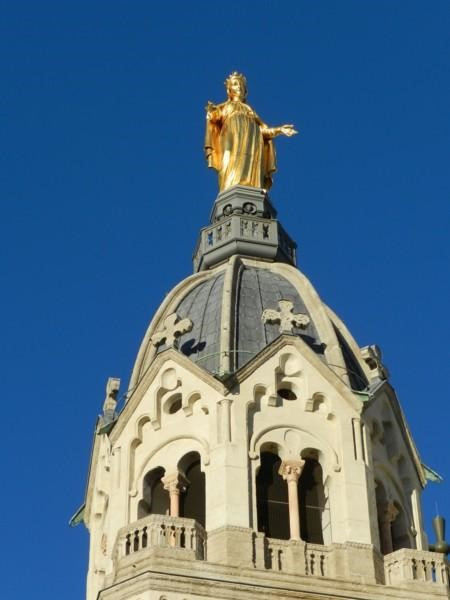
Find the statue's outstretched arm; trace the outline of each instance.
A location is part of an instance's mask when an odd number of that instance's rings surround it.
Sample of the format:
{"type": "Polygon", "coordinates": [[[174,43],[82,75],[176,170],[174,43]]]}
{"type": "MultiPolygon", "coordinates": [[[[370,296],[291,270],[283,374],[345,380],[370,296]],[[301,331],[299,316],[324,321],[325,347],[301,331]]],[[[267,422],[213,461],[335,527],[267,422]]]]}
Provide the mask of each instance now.
{"type": "Polygon", "coordinates": [[[267,127],[266,125],[262,125],[261,128],[262,135],[266,138],[270,139],[276,137],[280,135],[284,135],[290,137],[298,133],[294,128],[293,124],[286,124],[281,126],[275,127],[267,127]]]}

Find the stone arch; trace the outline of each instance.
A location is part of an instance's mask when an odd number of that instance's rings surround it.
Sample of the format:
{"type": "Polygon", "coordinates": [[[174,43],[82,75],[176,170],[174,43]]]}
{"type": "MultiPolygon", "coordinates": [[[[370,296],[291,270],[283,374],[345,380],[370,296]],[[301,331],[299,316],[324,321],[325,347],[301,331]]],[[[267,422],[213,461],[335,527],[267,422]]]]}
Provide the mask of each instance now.
{"type": "Polygon", "coordinates": [[[135,459],[137,448],[142,444],[143,438],[143,429],[146,424],[150,422],[150,417],[147,413],[138,419],[135,424],[135,435],[133,439],[130,444],[129,451],[129,484],[130,490],[135,477],[135,459]]]}
{"type": "Polygon", "coordinates": [[[290,539],[292,532],[291,518],[296,518],[300,525],[300,536],[304,541],[312,543],[323,544],[326,538],[327,543],[331,542],[331,525],[328,512],[327,519],[323,518],[326,503],[325,490],[321,466],[319,462],[319,451],[312,448],[307,448],[295,454],[297,460],[282,458],[287,456],[285,450],[278,442],[266,441],[259,446],[259,464],[255,471],[255,489],[256,501],[257,529],[268,537],[280,539],[290,539]],[[288,484],[286,478],[286,467],[288,465],[298,465],[301,472],[296,485],[297,493],[298,517],[292,512],[291,499],[288,493],[288,484]],[[324,525],[326,530],[324,534],[324,525]]]}
{"type": "MultiPolygon", "coordinates": [[[[202,400],[201,392],[195,391],[189,394],[186,398],[183,398],[182,407],[185,414],[188,416],[193,415],[194,405],[202,400]]],[[[201,407],[205,414],[208,414],[208,409],[205,405],[201,407]]]]}
{"type": "Polygon", "coordinates": [[[288,380],[284,378],[277,379],[277,395],[280,399],[279,404],[283,405],[284,401],[292,401],[299,400],[302,396],[300,386],[296,382],[288,380]]]}
{"type": "Polygon", "coordinates": [[[391,527],[392,543],[393,551],[403,548],[411,548],[412,546],[411,542],[410,527],[408,523],[408,517],[402,505],[398,501],[394,501],[394,506],[397,512],[396,518],[392,521],[391,527]]]}
{"type": "Polygon", "coordinates": [[[277,406],[277,398],[274,390],[263,384],[255,384],[253,392],[253,401],[248,403],[248,413],[253,416],[255,413],[260,411],[266,406],[277,406]]]}
{"type": "Polygon", "coordinates": [[[257,469],[255,482],[257,521],[257,527],[258,531],[263,532],[267,537],[281,539],[290,539],[288,493],[286,484],[279,472],[281,465],[281,458],[278,453],[279,445],[268,442],[262,445],[260,449],[259,468],[257,469]]]}
{"type": "Polygon", "coordinates": [[[319,412],[323,414],[328,418],[332,418],[332,414],[330,408],[330,403],[325,393],[321,392],[315,392],[311,397],[305,401],[305,411],[310,412],[319,412]]]}
{"type": "Polygon", "coordinates": [[[406,509],[406,505],[400,499],[404,494],[399,494],[400,488],[387,471],[379,469],[375,481],[375,491],[380,541],[380,550],[384,555],[401,548],[410,548],[415,546],[412,538],[410,525],[414,523],[411,511],[406,509]]]}
{"type": "Polygon", "coordinates": [[[312,433],[300,427],[289,424],[278,424],[273,426],[269,426],[260,430],[252,435],[249,444],[249,455],[251,459],[257,459],[259,455],[259,447],[266,441],[271,441],[280,445],[280,450],[283,459],[289,455],[289,449],[285,447],[282,435],[288,431],[295,431],[299,433],[301,441],[298,456],[299,456],[302,449],[310,447],[316,448],[321,466],[325,475],[341,470],[337,453],[327,441],[317,437],[312,433]]]}
{"type": "Polygon", "coordinates": [[[169,438],[157,445],[148,453],[134,477],[132,489],[129,492],[131,496],[135,495],[137,491],[136,487],[137,483],[141,478],[147,466],[156,454],[165,447],[176,441],[187,440],[192,441],[198,445],[197,449],[201,458],[203,465],[208,466],[210,458],[209,451],[209,444],[205,439],[199,436],[184,434],[179,434],[169,438]]]}
{"type": "Polygon", "coordinates": [[[284,400],[296,400],[305,396],[305,388],[306,382],[303,376],[302,367],[299,357],[293,352],[284,352],[279,357],[279,365],[275,370],[276,388],[276,392],[280,399],[282,405],[284,400]]]}
{"type": "Polygon", "coordinates": [[[169,495],[162,481],[165,473],[165,469],[159,466],[152,469],[144,476],[142,484],[142,496],[137,505],[137,518],[139,519],[151,514],[168,514],[169,510],[169,495]]]}
{"type": "Polygon", "coordinates": [[[279,367],[283,375],[289,377],[299,377],[302,373],[302,367],[300,359],[292,352],[288,352],[280,355],[279,360],[279,367]]]}
{"type": "Polygon", "coordinates": [[[177,413],[181,410],[182,406],[182,396],[180,392],[175,392],[175,393],[168,395],[168,397],[164,399],[162,406],[162,412],[167,415],[171,415],[177,413]]]}
{"type": "Polygon", "coordinates": [[[322,467],[319,461],[319,452],[314,448],[307,448],[301,451],[301,457],[304,461],[304,465],[299,479],[298,486],[300,513],[300,526],[302,539],[308,542],[320,544],[324,544],[323,524],[327,522],[324,518],[323,513],[327,510],[322,467]]]}
{"type": "Polygon", "coordinates": [[[403,505],[405,505],[407,498],[401,485],[400,484],[396,468],[390,463],[383,462],[385,463],[376,462],[374,466],[375,468],[375,477],[383,483],[387,491],[388,498],[397,500],[403,505]]]}
{"type": "Polygon", "coordinates": [[[375,493],[377,512],[377,517],[379,530],[380,548],[381,553],[385,555],[391,553],[393,550],[392,537],[392,523],[397,516],[398,512],[393,502],[389,498],[389,493],[384,484],[378,477],[375,481],[375,493]]]}
{"type": "Polygon", "coordinates": [[[199,453],[195,451],[191,451],[184,455],[178,462],[178,470],[184,482],[184,490],[180,498],[180,516],[188,518],[194,519],[204,527],[205,523],[206,501],[205,500],[205,474],[201,467],[201,458],[199,453]]]}

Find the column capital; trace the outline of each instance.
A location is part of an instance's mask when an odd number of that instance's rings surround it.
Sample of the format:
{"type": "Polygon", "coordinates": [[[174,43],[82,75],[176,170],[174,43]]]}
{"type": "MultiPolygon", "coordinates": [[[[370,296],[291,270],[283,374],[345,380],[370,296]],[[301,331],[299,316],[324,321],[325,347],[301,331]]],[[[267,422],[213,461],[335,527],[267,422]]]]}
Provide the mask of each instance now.
{"type": "Polygon", "coordinates": [[[184,492],[188,486],[189,483],[185,477],[179,472],[175,472],[164,476],[161,480],[163,484],[165,490],[167,490],[171,496],[175,494],[178,495],[182,492],[184,492]]]}
{"type": "Polygon", "coordinates": [[[399,511],[396,507],[393,501],[386,501],[380,508],[380,521],[383,523],[391,523],[395,520],[399,513],[399,511]]]}
{"type": "Polygon", "coordinates": [[[291,459],[289,460],[283,460],[279,468],[279,473],[288,483],[293,481],[297,483],[300,476],[305,463],[305,461],[301,459],[291,459]]]}

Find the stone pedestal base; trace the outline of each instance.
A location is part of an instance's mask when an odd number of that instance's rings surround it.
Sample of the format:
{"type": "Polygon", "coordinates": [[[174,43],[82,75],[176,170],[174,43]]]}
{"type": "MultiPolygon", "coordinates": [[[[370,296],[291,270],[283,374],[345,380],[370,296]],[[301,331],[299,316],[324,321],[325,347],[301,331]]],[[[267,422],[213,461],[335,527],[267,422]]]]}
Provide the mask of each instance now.
{"type": "Polygon", "coordinates": [[[253,548],[253,531],[249,528],[230,526],[224,526],[208,533],[207,554],[207,560],[210,562],[235,567],[250,568],[254,568],[253,557],[254,553],[253,548]]]}
{"type": "Polygon", "coordinates": [[[333,550],[332,559],[330,562],[330,576],[338,578],[342,578],[367,584],[384,584],[384,567],[383,558],[373,547],[369,545],[347,543],[345,544],[333,544],[333,550]]]}

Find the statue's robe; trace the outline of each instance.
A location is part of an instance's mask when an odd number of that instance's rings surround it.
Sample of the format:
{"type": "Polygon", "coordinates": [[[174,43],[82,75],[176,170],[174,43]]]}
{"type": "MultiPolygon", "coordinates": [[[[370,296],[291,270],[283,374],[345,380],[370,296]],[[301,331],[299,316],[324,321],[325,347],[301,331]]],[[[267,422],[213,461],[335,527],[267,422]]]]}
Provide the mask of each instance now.
{"type": "Polygon", "coordinates": [[[228,101],[215,107],[207,113],[207,124],[205,142],[205,149],[208,165],[218,171],[220,192],[234,185],[238,184],[253,187],[268,189],[272,183],[272,175],[276,168],[276,162],[274,146],[268,128],[248,105],[239,101],[228,101]]]}

